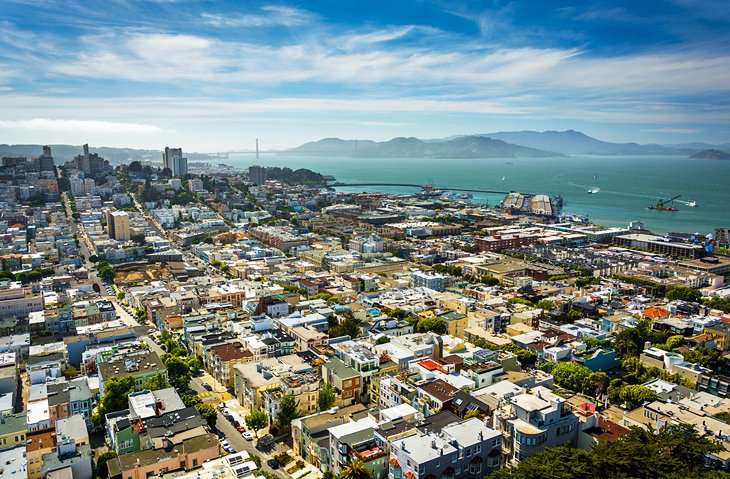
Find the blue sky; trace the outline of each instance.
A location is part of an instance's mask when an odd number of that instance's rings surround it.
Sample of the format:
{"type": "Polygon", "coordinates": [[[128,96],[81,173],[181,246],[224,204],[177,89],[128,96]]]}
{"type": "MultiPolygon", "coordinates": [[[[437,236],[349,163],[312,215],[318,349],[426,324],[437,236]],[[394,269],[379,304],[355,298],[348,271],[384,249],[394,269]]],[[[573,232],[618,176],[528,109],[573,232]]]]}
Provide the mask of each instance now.
{"type": "Polygon", "coordinates": [[[412,1],[200,2],[184,0],[24,1],[1,0],[0,15],[0,143],[64,143],[158,148],[176,144],[189,151],[222,151],[251,146],[256,136],[268,147],[288,147],[324,137],[384,139],[400,136],[431,138],[496,131],[576,129],[608,141],[679,143],[698,141],[724,143],[730,139],[730,14],[726,0],[608,1],[412,1]]]}

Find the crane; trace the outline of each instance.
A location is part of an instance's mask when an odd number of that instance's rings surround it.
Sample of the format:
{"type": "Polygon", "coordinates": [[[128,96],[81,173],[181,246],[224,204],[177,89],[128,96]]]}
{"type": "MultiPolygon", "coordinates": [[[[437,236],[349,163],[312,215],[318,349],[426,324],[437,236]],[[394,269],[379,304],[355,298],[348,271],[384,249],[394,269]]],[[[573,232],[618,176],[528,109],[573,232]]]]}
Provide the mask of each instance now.
{"type": "Polygon", "coordinates": [[[667,200],[659,199],[656,205],[649,205],[648,208],[663,211],[677,211],[677,208],[673,205],[673,201],[681,197],[681,195],[677,195],[667,200]]]}

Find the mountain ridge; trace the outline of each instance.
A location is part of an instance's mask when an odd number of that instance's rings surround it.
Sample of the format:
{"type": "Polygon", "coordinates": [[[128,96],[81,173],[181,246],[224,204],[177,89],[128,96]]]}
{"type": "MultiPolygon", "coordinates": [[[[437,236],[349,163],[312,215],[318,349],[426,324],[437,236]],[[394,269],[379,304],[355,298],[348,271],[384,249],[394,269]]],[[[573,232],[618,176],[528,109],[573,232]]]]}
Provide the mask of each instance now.
{"type": "Polygon", "coordinates": [[[398,137],[382,142],[377,142],[370,140],[344,140],[337,138],[327,138],[320,140],[306,143],[298,147],[285,151],[289,154],[309,155],[307,154],[333,155],[363,158],[381,157],[388,158],[422,158],[426,157],[441,158],[478,158],[561,157],[563,154],[512,144],[499,140],[473,135],[443,140],[423,140],[413,137],[398,137]]]}
{"type": "Polygon", "coordinates": [[[611,155],[615,156],[644,154],[688,156],[698,151],[698,149],[688,147],[653,144],[639,144],[634,142],[624,143],[616,143],[600,140],[573,129],[561,131],[549,130],[541,132],[526,130],[515,132],[498,132],[481,134],[477,135],[501,140],[521,146],[546,149],[569,155],[611,155]]]}

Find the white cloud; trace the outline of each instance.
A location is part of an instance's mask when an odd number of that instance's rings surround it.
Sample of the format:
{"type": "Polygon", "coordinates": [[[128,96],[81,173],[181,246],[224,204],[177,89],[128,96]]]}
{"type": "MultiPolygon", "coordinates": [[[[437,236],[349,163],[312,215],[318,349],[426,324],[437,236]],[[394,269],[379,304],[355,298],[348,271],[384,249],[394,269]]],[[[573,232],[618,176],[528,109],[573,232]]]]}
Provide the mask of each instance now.
{"type": "Polygon", "coordinates": [[[260,8],[264,12],[259,14],[255,13],[236,15],[208,13],[202,13],[201,17],[205,23],[216,26],[227,27],[262,27],[281,26],[290,27],[302,25],[312,21],[315,17],[309,12],[291,7],[278,5],[271,5],[260,8]]]}
{"type": "Polygon", "coordinates": [[[32,119],[10,120],[0,120],[0,128],[16,130],[28,130],[50,132],[77,132],[82,131],[92,133],[106,133],[110,132],[117,133],[152,133],[161,132],[161,129],[153,125],[138,123],[115,122],[91,120],[56,119],[37,118],[32,119]]]}

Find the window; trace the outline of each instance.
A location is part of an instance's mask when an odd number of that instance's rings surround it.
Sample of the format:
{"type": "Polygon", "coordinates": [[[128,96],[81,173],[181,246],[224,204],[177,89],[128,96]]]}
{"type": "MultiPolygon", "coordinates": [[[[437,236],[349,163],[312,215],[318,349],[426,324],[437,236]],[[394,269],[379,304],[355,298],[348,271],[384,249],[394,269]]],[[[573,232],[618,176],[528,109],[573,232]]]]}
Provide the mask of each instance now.
{"type": "Polygon", "coordinates": [[[481,446],[480,444],[476,446],[475,447],[475,452],[476,454],[481,453],[481,446]]]}
{"type": "Polygon", "coordinates": [[[192,467],[197,467],[198,463],[198,460],[197,459],[193,459],[192,465],[194,466],[192,467]]]}
{"type": "Polygon", "coordinates": [[[466,457],[470,457],[472,453],[471,448],[466,448],[466,457]]]}

